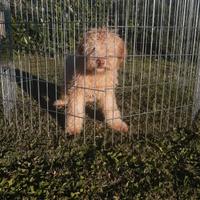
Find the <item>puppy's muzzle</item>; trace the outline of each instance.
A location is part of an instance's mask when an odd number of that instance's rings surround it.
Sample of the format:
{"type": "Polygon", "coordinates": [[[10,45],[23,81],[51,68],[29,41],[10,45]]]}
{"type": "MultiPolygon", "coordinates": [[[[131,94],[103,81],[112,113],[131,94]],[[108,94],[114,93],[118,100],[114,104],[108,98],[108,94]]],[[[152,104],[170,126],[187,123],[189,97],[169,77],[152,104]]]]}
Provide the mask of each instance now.
{"type": "Polygon", "coordinates": [[[106,67],[105,63],[106,64],[105,60],[103,59],[98,58],[96,61],[97,67],[100,68],[105,68],[106,67]]]}

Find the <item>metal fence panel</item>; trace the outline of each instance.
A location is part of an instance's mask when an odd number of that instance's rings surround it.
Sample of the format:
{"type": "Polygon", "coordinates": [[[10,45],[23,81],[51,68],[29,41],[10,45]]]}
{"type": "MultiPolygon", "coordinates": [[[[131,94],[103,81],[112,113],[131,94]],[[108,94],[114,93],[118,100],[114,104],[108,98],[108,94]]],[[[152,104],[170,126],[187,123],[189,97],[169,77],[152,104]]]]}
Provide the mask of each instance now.
{"type": "MultiPolygon", "coordinates": [[[[5,103],[5,93],[17,96],[10,95],[7,99],[13,98],[16,106],[14,121],[17,127],[29,127],[31,132],[58,136],[64,134],[66,118],[70,115],[67,104],[61,110],[54,106],[54,102],[61,97],[63,87],[66,93],[66,76],[69,63],[69,56],[74,61],[71,68],[75,70],[76,66],[77,49],[83,37],[90,29],[103,27],[107,30],[111,30],[123,39],[127,49],[127,56],[118,75],[119,84],[114,88],[115,94],[122,119],[127,123],[129,128],[128,137],[132,138],[133,134],[146,134],[167,131],[176,127],[190,126],[192,120],[199,110],[199,65],[200,39],[199,31],[200,25],[199,15],[200,7],[200,1],[190,0],[177,1],[169,0],[115,0],[91,0],[63,1],[57,0],[53,1],[47,0],[33,1],[13,0],[10,4],[12,32],[12,45],[3,45],[4,51],[7,47],[7,53],[12,47],[12,53],[15,70],[13,74],[16,78],[17,86],[15,93],[13,87],[7,86],[2,87],[2,99],[5,103]]],[[[81,134],[85,143],[92,140],[95,144],[96,137],[102,136],[105,142],[109,138],[113,141],[123,139],[124,133],[116,133],[108,124],[108,119],[103,115],[101,107],[98,103],[96,95],[98,91],[94,82],[94,90],[93,101],[84,108],[83,126],[81,134]]],[[[10,80],[5,78],[6,71],[2,71],[2,85],[10,80]]],[[[83,66],[87,69],[87,59],[83,59],[83,66]]],[[[3,38],[2,43],[7,39],[3,38]]],[[[89,90],[85,86],[84,90],[89,90]]],[[[105,89],[105,93],[110,89],[105,89]]],[[[8,107],[4,102],[4,107],[8,107]]]]}

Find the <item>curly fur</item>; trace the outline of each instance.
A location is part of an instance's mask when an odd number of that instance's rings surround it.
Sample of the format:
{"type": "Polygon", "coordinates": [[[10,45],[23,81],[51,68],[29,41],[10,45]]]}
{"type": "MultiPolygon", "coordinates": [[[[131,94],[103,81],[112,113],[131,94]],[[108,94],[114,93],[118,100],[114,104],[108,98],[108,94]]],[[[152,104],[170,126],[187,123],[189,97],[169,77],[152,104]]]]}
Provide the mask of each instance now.
{"type": "Polygon", "coordinates": [[[61,98],[56,101],[53,105],[60,107],[64,106],[68,103],[68,115],[66,119],[66,131],[70,134],[76,134],[81,132],[84,118],[85,116],[85,103],[90,102],[98,101],[101,107],[108,125],[113,129],[118,131],[127,132],[129,127],[122,121],[120,112],[117,106],[115,94],[115,88],[118,83],[118,70],[125,60],[126,54],[126,48],[122,39],[116,34],[104,28],[100,28],[98,29],[92,29],[86,33],[78,46],[75,57],[69,57],[66,66],[66,83],[61,98]]]}

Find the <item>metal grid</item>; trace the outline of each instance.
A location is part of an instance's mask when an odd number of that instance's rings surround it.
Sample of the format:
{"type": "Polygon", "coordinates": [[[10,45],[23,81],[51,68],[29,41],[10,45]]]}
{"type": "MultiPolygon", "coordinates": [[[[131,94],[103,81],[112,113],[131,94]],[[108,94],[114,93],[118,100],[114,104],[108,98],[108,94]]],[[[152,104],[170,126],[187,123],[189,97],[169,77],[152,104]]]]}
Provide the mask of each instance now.
{"type": "MultiPolygon", "coordinates": [[[[12,120],[19,131],[29,128],[32,133],[36,132],[40,134],[44,132],[58,136],[64,132],[65,118],[69,113],[66,105],[63,110],[59,110],[53,106],[53,102],[59,98],[61,85],[65,82],[66,66],[66,57],[75,57],[77,46],[84,34],[92,28],[105,27],[119,34],[124,40],[128,50],[128,55],[119,73],[119,84],[115,91],[122,118],[129,126],[128,137],[132,138],[133,134],[146,134],[160,132],[164,132],[176,127],[189,126],[197,113],[199,109],[200,95],[199,97],[200,38],[199,34],[200,22],[199,18],[200,6],[200,0],[124,0],[78,0],[74,1],[68,0],[42,0],[38,1],[30,0],[13,0],[10,4],[11,22],[12,32],[11,31],[12,46],[8,45],[7,36],[1,41],[4,52],[2,58],[11,52],[15,68],[15,73],[17,85],[13,103],[14,107],[12,120]]],[[[106,119],[103,118],[98,105],[95,100],[93,104],[85,108],[86,113],[82,133],[85,143],[92,138],[95,144],[95,138],[102,134],[105,141],[109,136],[114,143],[117,134],[107,126],[106,119]]],[[[1,77],[6,77],[5,73],[1,73],[1,77]]],[[[122,139],[124,134],[120,133],[122,139]]],[[[4,3],[9,1],[1,1],[4,3]]]]}

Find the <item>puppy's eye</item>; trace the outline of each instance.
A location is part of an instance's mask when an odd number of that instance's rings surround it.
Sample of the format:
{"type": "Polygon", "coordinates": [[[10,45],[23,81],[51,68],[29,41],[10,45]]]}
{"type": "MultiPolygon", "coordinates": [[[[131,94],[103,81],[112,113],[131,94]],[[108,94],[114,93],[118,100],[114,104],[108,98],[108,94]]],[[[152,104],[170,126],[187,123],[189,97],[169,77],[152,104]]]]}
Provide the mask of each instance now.
{"type": "Polygon", "coordinates": [[[89,56],[95,51],[95,48],[94,48],[86,55],[89,56]]]}

